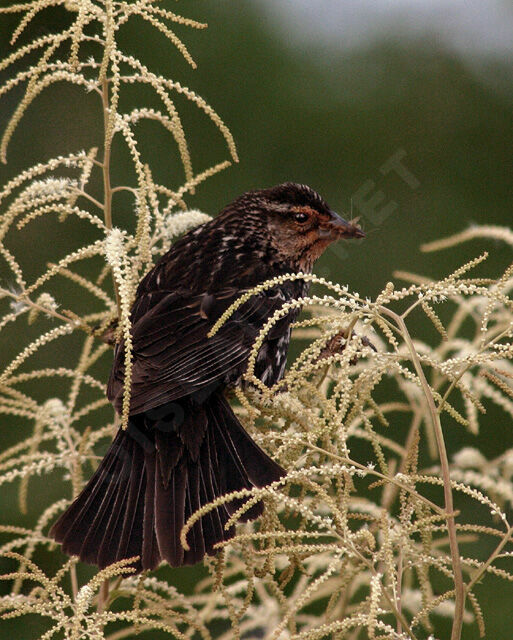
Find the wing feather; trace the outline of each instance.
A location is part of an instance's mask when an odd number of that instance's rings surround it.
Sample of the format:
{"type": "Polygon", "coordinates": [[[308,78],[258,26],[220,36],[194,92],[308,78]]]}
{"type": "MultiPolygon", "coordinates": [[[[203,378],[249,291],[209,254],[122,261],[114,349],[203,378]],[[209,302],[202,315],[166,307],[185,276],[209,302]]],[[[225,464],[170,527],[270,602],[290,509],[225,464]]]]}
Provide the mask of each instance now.
{"type": "MultiPolygon", "coordinates": [[[[188,395],[217,382],[226,383],[234,380],[243,373],[253,344],[264,324],[285,303],[285,297],[281,289],[276,289],[253,296],[235,312],[214,336],[208,338],[208,333],[225,310],[244,293],[240,290],[231,288],[219,291],[214,294],[205,292],[199,295],[192,295],[184,291],[152,292],[138,300],[132,312],[132,329],[133,351],[131,405],[131,413],[136,414],[188,395]]],[[[117,348],[108,388],[108,396],[119,411],[122,404],[124,372],[124,347],[122,342],[117,348]]],[[[279,323],[290,322],[292,318],[286,318],[279,323]]]]}

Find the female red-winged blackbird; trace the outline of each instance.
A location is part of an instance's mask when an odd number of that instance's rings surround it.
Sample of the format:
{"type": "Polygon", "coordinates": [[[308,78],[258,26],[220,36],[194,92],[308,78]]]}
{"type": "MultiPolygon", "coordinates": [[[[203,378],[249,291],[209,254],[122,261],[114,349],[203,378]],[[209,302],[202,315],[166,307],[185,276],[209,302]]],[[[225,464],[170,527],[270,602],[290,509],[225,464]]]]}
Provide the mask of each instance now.
{"type": "MultiPolygon", "coordinates": [[[[284,303],[305,295],[309,286],[303,280],[289,281],[254,296],[239,308],[213,337],[207,335],[221,314],[249,288],[281,274],[311,271],[312,265],[330,243],[342,237],[363,237],[362,230],[338,217],[315,191],[304,185],[286,183],[270,189],[245,193],[222,211],[217,218],[184,235],[141,281],[132,310],[133,361],[129,429],[120,430],[91,480],[77,498],[53,526],[51,534],[68,554],[79,556],[82,561],[103,567],[122,559],[139,556],[135,570],[154,569],[163,559],[173,566],[196,563],[206,554],[215,553],[214,544],[234,536],[233,526],[226,531],[223,526],[242,503],[237,499],[210,511],[194,524],[186,537],[191,550],[184,551],[179,540],[184,522],[200,507],[229,492],[245,488],[262,487],[282,477],[285,471],[261,450],[240,425],[223,393],[226,388],[241,382],[253,344],[264,324],[284,303]]],[[[292,311],[273,326],[257,355],[255,373],[267,386],[276,383],[283,375],[290,336],[290,328],[299,311],[292,311]]],[[[124,343],[117,346],[107,394],[119,412],[122,404],[124,373],[124,343]]],[[[241,519],[250,520],[260,515],[264,506],[257,502],[241,519]]]]}

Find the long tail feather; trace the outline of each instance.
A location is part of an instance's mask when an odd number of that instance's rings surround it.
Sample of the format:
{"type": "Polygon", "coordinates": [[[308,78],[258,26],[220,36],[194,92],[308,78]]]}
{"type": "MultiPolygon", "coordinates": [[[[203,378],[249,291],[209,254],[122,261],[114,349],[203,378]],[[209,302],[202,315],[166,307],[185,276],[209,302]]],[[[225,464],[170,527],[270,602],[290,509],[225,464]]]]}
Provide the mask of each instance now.
{"type": "MultiPolygon", "coordinates": [[[[216,392],[201,403],[186,398],[182,403],[183,419],[177,423],[151,419],[149,415],[134,416],[127,431],[120,430],[97,470],[82,492],[52,527],[50,534],[63,545],[63,550],[70,555],[78,555],[82,561],[103,567],[125,558],[140,556],[134,567],[138,571],[155,568],[163,559],[173,566],[197,563],[206,554],[215,554],[215,545],[234,536],[234,527],[224,528],[230,517],[246,500],[234,500],[210,510],[194,523],[187,535],[188,551],[180,543],[180,534],[185,522],[204,505],[229,492],[266,486],[284,476],[284,470],[265,454],[243,429],[223,395],[216,392]]],[[[262,514],[263,504],[259,502],[246,511],[241,520],[251,520],[262,514]]]]}
{"type": "Polygon", "coordinates": [[[155,519],[155,464],[156,452],[153,451],[145,454],[145,468],[146,482],[144,500],[143,532],[142,551],[142,564],[145,569],[153,569],[158,566],[161,559],[156,536],[155,519]]]}

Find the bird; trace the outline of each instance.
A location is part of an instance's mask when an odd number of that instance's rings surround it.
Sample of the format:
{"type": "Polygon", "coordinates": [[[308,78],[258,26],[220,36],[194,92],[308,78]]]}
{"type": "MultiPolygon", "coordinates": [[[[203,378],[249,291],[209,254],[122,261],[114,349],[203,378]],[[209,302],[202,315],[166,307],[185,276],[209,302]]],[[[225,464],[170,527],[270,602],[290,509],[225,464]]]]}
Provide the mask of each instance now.
{"type": "MultiPolygon", "coordinates": [[[[361,228],[337,215],[320,195],[307,185],[288,182],[270,188],[247,191],[225,207],[217,216],[180,237],[139,283],[131,310],[132,371],[128,428],[120,429],[87,485],[49,530],[66,554],[102,568],[119,561],[137,557],[132,566],[134,573],[156,569],[164,560],[173,567],[192,565],[217,552],[216,545],[235,536],[235,525],[226,526],[231,516],[243,506],[246,498],[233,499],[207,511],[187,531],[187,549],[181,545],[180,535],[185,523],[198,509],[231,492],[267,486],[283,478],[286,471],[256,444],[240,423],[229,403],[229,391],[243,382],[254,342],[269,319],[287,303],[307,296],[309,283],[299,277],[263,289],[242,303],[213,336],[210,332],[223,313],[245,293],[274,277],[309,272],[328,245],[342,238],[363,238],[361,228]]],[[[298,304],[273,324],[256,354],[254,373],[266,386],[272,386],[284,376],[292,325],[300,311],[298,304]]],[[[122,412],[125,377],[125,345],[123,340],[117,344],[106,393],[118,414],[122,412]]],[[[244,510],[238,521],[251,521],[264,513],[261,501],[244,510]]]]}

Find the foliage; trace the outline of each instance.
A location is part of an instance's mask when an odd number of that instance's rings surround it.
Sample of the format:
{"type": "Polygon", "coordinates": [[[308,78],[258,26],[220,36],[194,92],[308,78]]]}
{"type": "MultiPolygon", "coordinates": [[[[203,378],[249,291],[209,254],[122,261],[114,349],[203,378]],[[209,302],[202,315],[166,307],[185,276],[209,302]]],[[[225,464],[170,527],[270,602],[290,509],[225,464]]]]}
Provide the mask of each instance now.
{"type": "MultiPolygon", "coordinates": [[[[231,135],[215,112],[191,90],[154,73],[119,47],[119,36],[127,20],[139,18],[157,28],[192,65],[192,57],[171,26],[199,28],[204,25],[177,15],[148,0],[132,2],[36,0],[0,10],[23,15],[12,39],[13,45],[39,11],[61,4],[71,16],[69,27],[22,46],[0,64],[0,70],[39,55],[2,87],[0,95],[23,86],[24,94],[5,129],[0,151],[5,159],[9,141],[31,102],[51,84],[66,81],[97,95],[104,122],[104,146],[51,159],[21,173],[1,190],[0,250],[13,285],[1,288],[1,330],[37,331],[21,352],[8,361],[0,375],[0,413],[20,431],[19,442],[0,454],[0,485],[17,483],[21,513],[28,510],[30,478],[60,470],[69,484],[68,499],[43,506],[32,529],[3,524],[1,554],[14,568],[2,576],[12,591],[0,600],[4,619],[35,613],[50,622],[42,638],[123,638],[153,630],[178,638],[242,638],[421,638],[437,631],[441,615],[452,618],[452,639],[461,638],[463,623],[476,623],[484,636],[484,619],[473,587],[490,574],[513,580],[509,559],[513,529],[508,516],[513,498],[513,450],[506,449],[496,460],[488,460],[476,449],[463,448],[449,460],[444,439],[449,429],[490,429],[483,419],[487,402],[498,405],[510,421],[513,414],[513,334],[512,267],[497,281],[468,275],[486,258],[485,253],[439,282],[402,272],[395,275],[412,284],[399,290],[391,282],[373,302],[321,278],[301,274],[328,292],[294,302],[309,311],[296,325],[295,336],[310,341],[279,384],[268,390],[252,373],[260,341],[289,306],[272,317],[254,346],[238,411],[251,435],[289,471],[285,479],[254,492],[233,521],[260,498],[266,500],[266,512],[258,523],[238,524],[237,536],[206,562],[210,574],[187,596],[156,574],[132,577],[125,561],[109,567],[79,585],[74,558],[49,575],[33,559],[42,548],[58,556],[56,545],[46,535],[50,524],[80,490],[115,429],[126,420],[129,400],[130,338],[129,310],[138,280],[176,236],[206,220],[205,214],[188,210],[183,197],[229,162],[194,173],[184,128],[172,97],[178,91],[206,114],[223,134],[232,159],[237,158],[231,135]],[[95,239],[59,257],[48,247],[49,266],[29,282],[21,258],[9,247],[25,226],[53,216],[65,230],[71,225],[90,224],[95,239]],[[183,167],[184,185],[171,187],[156,183],[137,142],[136,127],[144,118],[156,121],[172,135],[183,167]],[[127,381],[123,416],[115,418],[105,396],[98,365],[110,358],[110,342],[125,337],[127,381]],[[162,110],[142,106],[123,112],[123,96],[129,85],[149,86],[162,103],[162,110]],[[113,139],[124,141],[134,169],[126,184],[112,184],[113,139]],[[132,194],[134,217],[123,229],[117,220],[115,198],[121,192],[132,194]],[[422,312],[437,331],[411,336],[410,320],[422,312]],[[53,394],[42,397],[34,382],[54,380],[53,394]],[[86,298],[88,313],[69,304],[86,298]],[[102,186],[99,198],[93,185],[98,177],[102,186]],[[100,414],[105,426],[91,428],[100,414]]],[[[425,249],[440,249],[473,237],[491,237],[513,245],[511,230],[479,227],[425,249]]],[[[255,293],[244,293],[237,305],[255,293]]],[[[219,319],[217,329],[233,310],[219,319]]]]}

